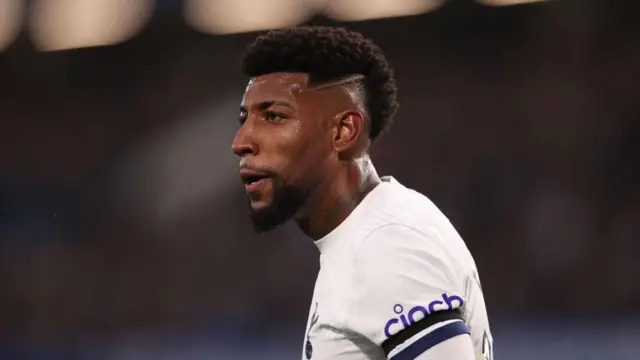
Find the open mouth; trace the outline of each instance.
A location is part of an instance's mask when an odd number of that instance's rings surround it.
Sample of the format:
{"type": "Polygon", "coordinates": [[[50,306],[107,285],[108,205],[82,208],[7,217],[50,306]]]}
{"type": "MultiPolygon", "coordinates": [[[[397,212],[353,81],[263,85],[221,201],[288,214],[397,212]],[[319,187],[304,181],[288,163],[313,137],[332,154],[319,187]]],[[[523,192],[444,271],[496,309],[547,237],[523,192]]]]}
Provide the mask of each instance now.
{"type": "Polygon", "coordinates": [[[268,182],[269,176],[264,174],[254,173],[246,173],[241,175],[242,181],[245,186],[245,190],[248,192],[255,192],[259,190],[261,186],[268,182]]]}
{"type": "Polygon", "coordinates": [[[242,180],[245,185],[251,185],[268,178],[268,176],[266,175],[253,174],[251,175],[246,175],[242,176],[242,180]]]}

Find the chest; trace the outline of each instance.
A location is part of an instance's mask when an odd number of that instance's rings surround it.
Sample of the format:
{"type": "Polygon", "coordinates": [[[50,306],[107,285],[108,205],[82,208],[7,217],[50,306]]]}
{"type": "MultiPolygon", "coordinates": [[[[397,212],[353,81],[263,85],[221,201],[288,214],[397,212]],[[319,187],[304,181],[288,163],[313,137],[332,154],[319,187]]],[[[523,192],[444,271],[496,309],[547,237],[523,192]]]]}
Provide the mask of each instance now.
{"type": "Polygon", "coordinates": [[[332,305],[341,301],[331,301],[324,297],[313,301],[310,307],[309,318],[303,340],[302,355],[302,360],[325,360],[334,359],[339,360],[343,359],[358,360],[382,360],[386,359],[379,348],[363,336],[351,330],[346,325],[349,319],[345,319],[345,308],[337,308],[325,305],[332,305]]]}
{"type": "Polygon", "coordinates": [[[349,328],[349,320],[351,315],[349,299],[353,296],[353,292],[358,290],[355,283],[357,279],[349,264],[343,262],[335,263],[321,260],[321,267],[316,280],[303,340],[302,353],[302,360],[346,359],[361,360],[366,359],[370,360],[385,359],[380,349],[367,339],[349,328]]]}

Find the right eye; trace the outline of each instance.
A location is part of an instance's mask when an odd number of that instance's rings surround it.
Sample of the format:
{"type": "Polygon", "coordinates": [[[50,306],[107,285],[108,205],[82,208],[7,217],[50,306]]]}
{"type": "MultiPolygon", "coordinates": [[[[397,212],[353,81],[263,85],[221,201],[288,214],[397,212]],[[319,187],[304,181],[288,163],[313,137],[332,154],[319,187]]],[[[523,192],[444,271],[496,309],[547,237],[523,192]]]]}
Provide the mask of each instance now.
{"type": "Polygon", "coordinates": [[[284,116],[281,114],[269,111],[267,112],[265,112],[265,118],[270,122],[276,122],[280,121],[284,119],[284,116]]]}
{"type": "Polygon", "coordinates": [[[240,125],[242,125],[246,122],[247,118],[247,113],[240,113],[239,120],[238,118],[240,125]]]}

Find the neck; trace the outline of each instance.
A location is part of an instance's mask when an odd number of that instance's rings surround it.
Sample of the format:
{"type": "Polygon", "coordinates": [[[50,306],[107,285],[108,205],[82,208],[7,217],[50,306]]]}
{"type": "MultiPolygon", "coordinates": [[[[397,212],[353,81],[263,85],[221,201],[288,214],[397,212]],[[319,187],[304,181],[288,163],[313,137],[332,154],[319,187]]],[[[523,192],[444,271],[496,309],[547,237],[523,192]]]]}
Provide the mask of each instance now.
{"type": "Polygon", "coordinates": [[[368,157],[362,157],[346,164],[337,176],[329,177],[318,186],[308,199],[305,208],[301,210],[295,220],[300,229],[308,236],[314,240],[318,240],[328,234],[345,220],[370,191],[374,189],[381,181],[373,165],[368,157]]]}

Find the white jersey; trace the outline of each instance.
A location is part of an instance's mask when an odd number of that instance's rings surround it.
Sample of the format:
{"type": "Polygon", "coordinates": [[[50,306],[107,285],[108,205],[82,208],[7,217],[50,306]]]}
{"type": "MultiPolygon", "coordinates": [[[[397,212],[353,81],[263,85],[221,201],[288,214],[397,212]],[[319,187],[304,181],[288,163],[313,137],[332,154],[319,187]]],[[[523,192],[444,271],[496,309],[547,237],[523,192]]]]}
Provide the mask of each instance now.
{"type": "Polygon", "coordinates": [[[302,360],[413,359],[444,341],[461,335],[470,334],[476,359],[492,359],[492,340],[485,304],[475,263],[466,245],[443,213],[425,196],[402,185],[390,177],[384,177],[382,183],[372,190],[345,220],[329,234],[316,242],[320,252],[320,270],[317,278],[304,340],[302,360]]]}

